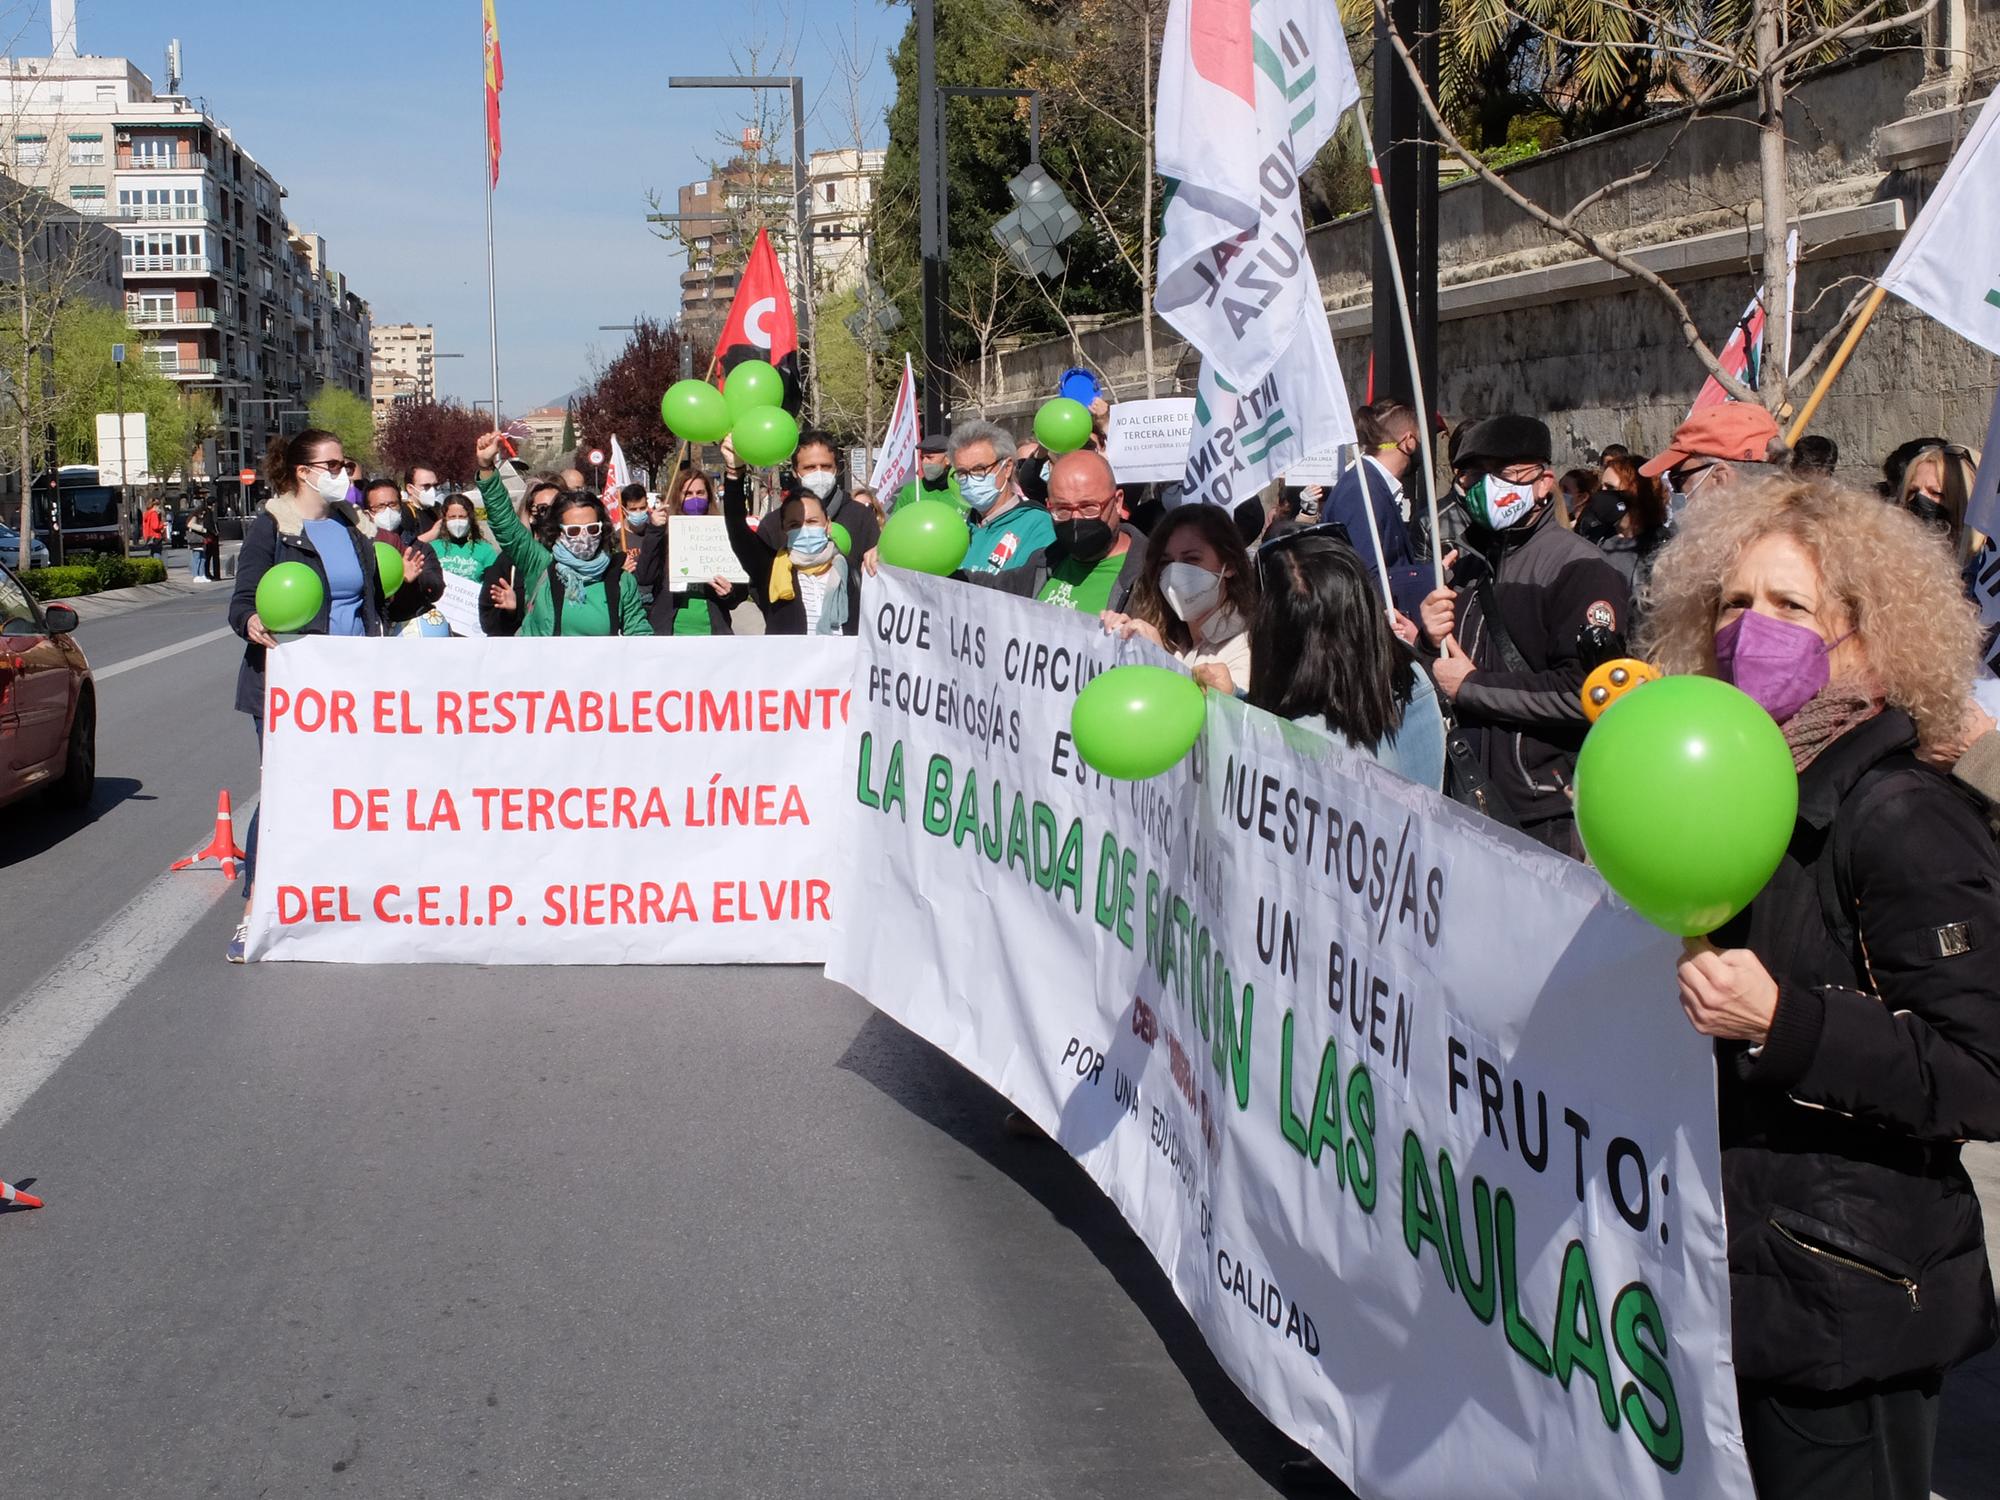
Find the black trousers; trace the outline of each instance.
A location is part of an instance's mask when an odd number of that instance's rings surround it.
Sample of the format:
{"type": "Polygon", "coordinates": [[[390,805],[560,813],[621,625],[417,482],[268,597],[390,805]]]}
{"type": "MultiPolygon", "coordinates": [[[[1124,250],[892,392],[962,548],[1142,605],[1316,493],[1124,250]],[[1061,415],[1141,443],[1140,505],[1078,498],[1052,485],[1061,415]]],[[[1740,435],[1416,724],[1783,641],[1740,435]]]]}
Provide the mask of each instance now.
{"type": "Polygon", "coordinates": [[[1739,1382],[1739,1397],[1747,1454],[1759,1500],[1929,1500],[1941,1381],[1934,1377],[1922,1383],[1861,1391],[1817,1392],[1739,1382]]]}

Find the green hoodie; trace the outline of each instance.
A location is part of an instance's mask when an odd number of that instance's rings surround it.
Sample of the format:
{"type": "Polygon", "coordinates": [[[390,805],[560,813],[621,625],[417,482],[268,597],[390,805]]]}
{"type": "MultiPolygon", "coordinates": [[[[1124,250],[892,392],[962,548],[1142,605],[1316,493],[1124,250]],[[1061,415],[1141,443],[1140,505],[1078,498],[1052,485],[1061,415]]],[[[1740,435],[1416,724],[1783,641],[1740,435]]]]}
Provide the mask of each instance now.
{"type": "MultiPolygon", "coordinates": [[[[551,550],[538,542],[514,512],[512,500],[496,475],[481,475],[479,482],[488,524],[503,553],[519,572],[515,587],[525,611],[517,637],[547,637],[555,634],[551,550]]],[[[565,637],[601,637],[611,635],[605,589],[594,584],[579,596],[565,594],[561,634],[565,637]]],[[[622,635],[653,635],[632,574],[621,570],[616,574],[622,635]]]]}

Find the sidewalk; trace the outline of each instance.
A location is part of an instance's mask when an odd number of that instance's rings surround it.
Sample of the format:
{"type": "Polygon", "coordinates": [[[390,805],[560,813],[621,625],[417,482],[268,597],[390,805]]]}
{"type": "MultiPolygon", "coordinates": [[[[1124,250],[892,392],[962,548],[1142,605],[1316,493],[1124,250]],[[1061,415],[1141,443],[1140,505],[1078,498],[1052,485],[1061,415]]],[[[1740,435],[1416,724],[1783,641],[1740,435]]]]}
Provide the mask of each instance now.
{"type": "Polygon", "coordinates": [[[230,583],[191,580],[183,574],[171,577],[165,582],[118,589],[56,601],[71,606],[83,622],[120,615],[193,594],[208,594],[220,599],[226,599],[230,583]]]}

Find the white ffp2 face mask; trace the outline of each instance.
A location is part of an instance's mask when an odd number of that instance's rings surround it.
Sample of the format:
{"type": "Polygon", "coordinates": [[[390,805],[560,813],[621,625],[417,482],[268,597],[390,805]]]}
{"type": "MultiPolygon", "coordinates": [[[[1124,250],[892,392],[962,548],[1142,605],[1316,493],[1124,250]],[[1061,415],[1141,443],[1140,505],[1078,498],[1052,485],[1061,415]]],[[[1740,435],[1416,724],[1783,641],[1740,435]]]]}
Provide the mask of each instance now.
{"type": "Polygon", "coordinates": [[[835,487],[836,477],[832,471],[820,470],[805,473],[800,476],[800,485],[822,503],[832,492],[835,487]]]}
{"type": "Polygon", "coordinates": [[[319,495],[329,503],[343,501],[347,498],[350,487],[348,479],[344,472],[330,473],[323,469],[314,469],[314,486],[319,495]]]}
{"type": "Polygon", "coordinates": [[[468,519],[461,517],[454,517],[446,521],[446,530],[451,537],[456,540],[463,540],[469,535],[471,524],[468,519]]]}
{"type": "Polygon", "coordinates": [[[1224,579],[1222,575],[1191,563],[1171,562],[1163,567],[1160,579],[1161,592],[1176,616],[1186,623],[1201,619],[1213,611],[1222,593],[1224,579]]]}

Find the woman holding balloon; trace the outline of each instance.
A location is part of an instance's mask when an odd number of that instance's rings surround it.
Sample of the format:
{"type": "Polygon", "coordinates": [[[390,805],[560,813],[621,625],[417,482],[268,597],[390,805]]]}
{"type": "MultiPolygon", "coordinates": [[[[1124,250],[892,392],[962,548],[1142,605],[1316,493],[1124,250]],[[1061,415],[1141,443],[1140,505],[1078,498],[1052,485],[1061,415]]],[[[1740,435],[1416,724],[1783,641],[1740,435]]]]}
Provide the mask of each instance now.
{"type": "MultiPolygon", "coordinates": [[[[1735,684],[1776,723],[1797,773],[1795,821],[1783,768],[1731,763],[1719,800],[1756,786],[1745,820],[1779,808],[1772,852],[1789,837],[1775,872],[1742,912],[1690,944],[1679,972],[1681,1005],[1698,1031],[1716,1039],[1736,1365],[1748,1459],[1762,1500],[1809,1495],[1927,1496],[1942,1374],[1996,1341],[1994,1301],[1978,1201],[1960,1158],[1960,1141],[2000,1138],[2000,855],[1979,807],[1918,756],[1959,737],[1979,635],[1947,546],[1914,517],[1864,493],[1786,477],[1696,498],[1654,570],[1647,627],[1649,654],[1668,673],[1701,673],[1735,684]]],[[[1627,843],[1644,832],[1585,806],[1597,794],[1589,744],[1577,779],[1578,817],[1593,858],[1642,911],[1678,931],[1699,931],[1714,919],[1656,901],[1627,843]]],[[[1675,700],[1672,677],[1607,708],[1592,737],[1675,700]]],[[[1734,742],[1720,724],[1681,726],[1697,759],[1734,742]]],[[[1622,788],[1627,806],[1676,798],[1651,776],[1622,788]]],[[[1730,858],[1722,840],[1705,857],[1730,858]]]]}
{"type": "MultiPolygon", "coordinates": [[[[400,553],[362,529],[348,498],[348,466],[337,435],[310,428],[293,437],[272,440],[264,475],[274,494],[246,525],[228,616],[230,625],[247,643],[237,682],[234,706],[250,716],[261,747],[267,650],[297,635],[382,636],[387,625],[421,615],[443,592],[435,559],[421,545],[400,553]]],[[[246,839],[245,892],[247,902],[254,875],[259,820],[254,816],[246,839]]],[[[231,962],[243,962],[248,908],[225,954],[231,962]]]]}

